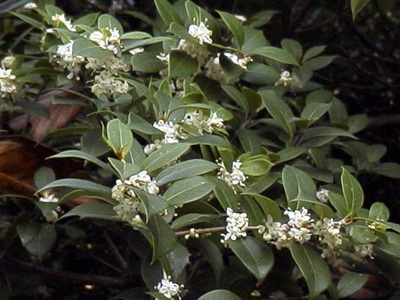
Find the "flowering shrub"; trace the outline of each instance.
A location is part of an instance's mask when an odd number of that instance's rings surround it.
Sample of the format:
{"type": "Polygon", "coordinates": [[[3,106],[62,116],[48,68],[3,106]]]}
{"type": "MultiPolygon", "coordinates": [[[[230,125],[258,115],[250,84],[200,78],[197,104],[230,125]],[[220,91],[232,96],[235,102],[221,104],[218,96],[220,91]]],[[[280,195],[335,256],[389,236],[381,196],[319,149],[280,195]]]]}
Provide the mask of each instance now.
{"type": "MultiPolygon", "coordinates": [[[[67,93],[62,100],[55,97],[54,102],[80,106],[79,115],[65,127],[46,134],[42,141],[60,152],[45,156],[56,164],[55,168],[43,167],[35,169],[35,190],[29,198],[33,204],[25,215],[11,219],[5,235],[18,235],[22,248],[44,265],[53,258],[52,268],[60,269],[68,262],[63,249],[76,243],[78,250],[93,228],[112,229],[120,246],[106,237],[121,266],[117,267],[98,258],[122,279],[126,275],[138,280],[125,282],[111,291],[114,299],[247,299],[251,296],[308,295],[310,299],[336,299],[349,296],[362,287],[370,274],[381,274],[396,284],[400,283],[399,248],[400,226],[389,221],[389,209],[380,201],[365,208],[363,190],[356,177],[361,171],[399,178],[399,164],[379,162],[386,152],[384,145],[367,145],[357,140],[357,134],[367,126],[368,118],[364,114],[349,115],[342,101],[314,80],[313,73],[329,65],[335,57],[323,54],[325,47],[320,45],[305,49],[295,40],[283,39],[278,47],[271,46],[260,27],[260,21],[272,12],[266,11],[251,19],[219,11],[208,11],[187,0],[172,4],[166,0],[154,0],[158,15],[152,19],[142,14],[131,14],[129,18],[137,18],[143,31],[133,30],[126,19],[95,11],[80,18],[67,17],[64,11],[47,1],[33,3],[11,13],[17,26],[29,26],[21,52],[2,57],[0,72],[1,112],[11,120],[22,113],[38,114],[43,107],[33,105],[36,96],[57,91],[67,93]],[[57,160],[83,164],[65,176],[57,176],[57,160]],[[344,276],[336,270],[347,270],[344,276]],[[57,243],[65,245],[54,250],[57,243]]],[[[86,291],[101,285],[101,278],[86,278],[86,291]]],[[[3,198],[23,196],[16,193],[3,198]]]]}

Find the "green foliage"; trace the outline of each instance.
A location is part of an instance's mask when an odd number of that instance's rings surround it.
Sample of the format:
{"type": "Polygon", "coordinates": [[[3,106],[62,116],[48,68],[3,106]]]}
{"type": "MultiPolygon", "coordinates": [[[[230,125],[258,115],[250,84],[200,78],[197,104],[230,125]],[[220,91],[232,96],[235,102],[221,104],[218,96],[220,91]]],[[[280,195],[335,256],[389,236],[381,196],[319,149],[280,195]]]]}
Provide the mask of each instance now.
{"type": "MultiPolygon", "coordinates": [[[[12,219],[11,229],[5,235],[22,261],[31,256],[56,268],[66,266],[75,249],[91,248],[90,239],[102,232],[113,232],[117,245],[107,236],[107,253],[116,254],[118,267],[90,252],[91,257],[106,265],[116,277],[137,276],[135,290],[121,291],[126,282],[107,291],[115,294],[111,299],[135,297],[165,299],[246,299],[259,293],[268,298],[276,292],[295,297],[348,297],[363,287],[370,273],[381,274],[398,284],[397,268],[390,269],[400,256],[400,225],[389,222],[390,212],[385,203],[377,202],[366,208],[363,188],[357,178],[361,172],[400,178],[400,165],[390,162],[381,162],[388,149],[383,145],[368,145],[357,140],[357,134],[368,125],[366,114],[349,115],[345,103],[324,87],[316,74],[334,61],[336,55],[323,55],[326,46],[317,45],[309,46],[292,39],[268,40],[262,27],[273,19],[276,10],[259,11],[245,21],[228,12],[202,8],[190,1],[154,0],[156,11],[148,16],[138,11],[116,12],[109,8],[109,15],[91,10],[78,18],[56,19],[65,12],[45,0],[36,10],[11,12],[10,21],[30,27],[15,43],[23,47],[9,67],[18,81],[18,92],[3,94],[1,100],[14,114],[29,106],[31,114],[54,116],[39,105],[21,105],[20,98],[54,97],[53,105],[78,106],[77,112],[54,131],[45,133],[43,141],[52,149],[44,155],[54,167],[38,167],[44,159],[35,164],[32,177],[21,185],[32,184],[30,199],[34,204],[12,219]],[[340,276],[332,276],[334,264],[353,271],[340,276]],[[67,174],[58,170],[79,164],[67,174]],[[18,236],[20,244],[14,245],[10,236],[18,236]]],[[[353,20],[370,1],[350,1],[353,20]]]]}

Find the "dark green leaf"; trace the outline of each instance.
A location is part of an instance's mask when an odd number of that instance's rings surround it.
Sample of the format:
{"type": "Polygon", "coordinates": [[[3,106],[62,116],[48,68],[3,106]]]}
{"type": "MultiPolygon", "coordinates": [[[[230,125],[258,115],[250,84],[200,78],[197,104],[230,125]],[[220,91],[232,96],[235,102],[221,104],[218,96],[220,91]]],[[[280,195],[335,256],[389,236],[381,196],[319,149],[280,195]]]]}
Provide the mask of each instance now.
{"type": "Polygon", "coordinates": [[[73,56],[81,56],[93,58],[102,58],[107,56],[110,55],[110,52],[106,50],[101,48],[101,47],[85,38],[80,38],[76,40],[75,40],[73,44],[73,56]]]}
{"type": "Polygon", "coordinates": [[[229,85],[221,85],[222,89],[241,107],[246,114],[249,112],[249,105],[246,98],[244,96],[236,87],[229,85]]]}
{"type": "Polygon", "coordinates": [[[228,149],[230,150],[232,146],[231,145],[227,140],[219,136],[213,135],[204,135],[206,136],[201,136],[189,138],[185,140],[185,143],[193,145],[206,145],[219,147],[223,148],[228,149]]]}
{"type": "Polygon", "coordinates": [[[337,288],[339,293],[338,297],[341,298],[345,298],[352,295],[353,294],[363,287],[363,286],[366,282],[369,276],[368,274],[362,274],[358,273],[348,272],[341,277],[338,283],[338,284],[337,288]]]}
{"type": "Polygon", "coordinates": [[[286,51],[282,49],[270,46],[265,46],[267,47],[262,47],[252,50],[250,54],[253,55],[260,55],[267,58],[286,64],[289,64],[299,66],[299,64],[294,56],[286,51]]]}
{"type": "Polygon", "coordinates": [[[342,173],[341,178],[342,190],[346,203],[348,214],[351,216],[357,214],[362,207],[364,199],[364,194],[361,186],[357,180],[344,168],[342,166],[342,173]]]}
{"type": "Polygon", "coordinates": [[[86,218],[93,218],[97,219],[114,220],[112,221],[118,220],[117,216],[114,210],[112,205],[104,203],[88,203],[86,204],[82,204],[75,207],[71,210],[62,216],[60,219],[63,219],[67,217],[76,216],[80,217],[81,219],[86,218]]]}
{"type": "Polygon", "coordinates": [[[389,177],[393,178],[400,179],[400,165],[396,163],[382,163],[370,168],[369,167],[368,171],[372,172],[389,177]]]}
{"type": "Polygon", "coordinates": [[[370,1],[371,0],[351,0],[350,2],[353,19],[353,21],[355,21],[356,17],[364,8],[370,1]]]}
{"type": "Polygon", "coordinates": [[[107,195],[111,196],[111,190],[110,188],[91,181],[79,179],[69,178],[65,178],[67,179],[60,179],[53,182],[38,190],[38,192],[39,192],[57,187],[69,187],[69,188],[85,190],[91,192],[107,195]]]}
{"type": "Polygon", "coordinates": [[[217,289],[219,290],[214,290],[205,294],[198,299],[199,300],[216,300],[214,299],[223,300],[240,300],[240,297],[227,290],[217,289]]]}
{"type": "Polygon", "coordinates": [[[228,13],[220,11],[217,11],[228,28],[236,39],[239,45],[239,48],[241,48],[243,44],[244,38],[244,34],[243,27],[240,21],[234,16],[228,13]]]}
{"type": "Polygon", "coordinates": [[[194,244],[211,266],[214,272],[216,279],[217,284],[219,283],[224,266],[222,254],[220,250],[216,245],[216,244],[209,239],[194,239],[193,242],[194,244]]]}
{"type": "Polygon", "coordinates": [[[390,213],[389,209],[387,207],[384,203],[380,202],[377,202],[373,203],[369,211],[369,217],[370,219],[374,219],[380,221],[386,221],[389,219],[390,213]]]}
{"type": "Polygon", "coordinates": [[[153,256],[152,260],[153,262],[157,259],[167,254],[175,248],[177,241],[177,239],[174,233],[169,226],[162,217],[158,215],[153,215],[149,220],[147,225],[152,235],[153,241],[152,246],[153,244],[153,256]]]}
{"type": "Polygon", "coordinates": [[[149,172],[151,172],[161,168],[166,165],[174,161],[186,153],[190,149],[190,145],[187,143],[177,143],[175,144],[166,144],[162,146],[158,149],[149,155],[142,163],[142,169],[146,169],[149,172]]]}
{"type": "Polygon", "coordinates": [[[305,205],[301,201],[310,202],[316,202],[316,190],[315,183],[309,175],[302,171],[294,167],[290,166],[285,166],[282,173],[282,179],[285,192],[288,201],[291,207],[296,209],[300,208],[305,205]],[[293,201],[297,202],[294,207],[293,206],[293,201]]]}
{"type": "Polygon", "coordinates": [[[112,29],[117,29],[121,35],[122,33],[123,35],[123,30],[122,26],[119,21],[112,16],[108,14],[102,14],[98,19],[98,26],[99,30],[107,28],[111,30],[112,29]]]}
{"type": "Polygon", "coordinates": [[[172,50],[170,53],[169,59],[168,72],[168,76],[172,78],[179,77],[183,77],[192,76],[198,69],[198,60],[195,58],[193,58],[184,51],[182,50],[172,50]]]}
{"type": "Polygon", "coordinates": [[[232,187],[228,186],[226,182],[213,176],[207,176],[207,179],[214,184],[214,186],[213,191],[222,208],[225,210],[229,207],[230,207],[235,211],[237,208],[238,198],[239,196],[233,192],[232,187]]]}
{"type": "Polygon", "coordinates": [[[131,131],[127,125],[123,123],[118,119],[113,119],[107,123],[107,129],[106,127],[108,141],[107,142],[112,148],[114,152],[117,156],[120,159],[125,157],[131,149],[133,141],[133,136],[131,131]]]}
{"type": "Polygon", "coordinates": [[[321,69],[329,65],[336,57],[337,56],[322,56],[314,58],[313,58],[303,63],[302,68],[307,69],[313,71],[321,69]]]}
{"type": "Polygon", "coordinates": [[[155,4],[158,11],[162,19],[167,26],[167,27],[173,22],[177,22],[175,23],[181,24],[183,23],[181,19],[173,6],[166,0],[155,0],[155,4]]]}
{"type": "Polygon", "coordinates": [[[213,221],[216,219],[222,217],[218,215],[205,214],[191,213],[185,215],[183,215],[174,220],[170,227],[174,230],[200,223],[204,223],[213,221]]]}
{"type": "Polygon", "coordinates": [[[308,60],[320,54],[325,50],[326,46],[316,46],[311,48],[306,51],[303,57],[303,63],[308,60]]]}

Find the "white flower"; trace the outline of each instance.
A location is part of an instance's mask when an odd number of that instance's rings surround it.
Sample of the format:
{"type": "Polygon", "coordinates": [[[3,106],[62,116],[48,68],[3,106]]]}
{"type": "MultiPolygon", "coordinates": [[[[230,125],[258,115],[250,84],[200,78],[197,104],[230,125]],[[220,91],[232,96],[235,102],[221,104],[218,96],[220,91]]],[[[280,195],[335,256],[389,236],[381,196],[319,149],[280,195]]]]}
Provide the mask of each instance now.
{"type": "Polygon", "coordinates": [[[324,258],[335,258],[338,253],[337,246],[342,244],[342,238],[340,230],[341,226],[343,222],[341,221],[335,221],[331,218],[325,218],[322,220],[320,220],[312,226],[315,230],[314,234],[319,237],[319,239],[325,247],[321,255],[324,258]]]}
{"type": "Polygon", "coordinates": [[[23,8],[26,9],[35,9],[37,8],[37,4],[33,2],[28,2],[30,3],[26,3],[23,8]]]}
{"type": "Polygon", "coordinates": [[[68,79],[72,79],[75,75],[79,80],[78,74],[80,71],[81,65],[85,60],[83,56],[73,56],[73,45],[74,41],[72,41],[68,43],[63,45],[58,45],[56,55],[53,56],[53,58],[59,65],[62,69],[66,69],[70,72],[67,76],[68,79]]]}
{"type": "Polygon", "coordinates": [[[203,43],[207,43],[210,44],[212,43],[211,34],[212,36],[212,31],[211,31],[207,28],[203,22],[202,23],[201,21],[199,26],[194,25],[190,25],[189,28],[188,33],[198,40],[200,45],[203,45],[203,43]]]}
{"type": "Polygon", "coordinates": [[[354,256],[357,260],[358,259],[364,258],[368,256],[372,259],[373,259],[373,245],[369,243],[369,244],[354,245],[355,251],[353,254],[353,258],[354,256]]]}
{"type": "Polygon", "coordinates": [[[9,94],[15,93],[17,91],[17,87],[14,83],[16,76],[12,74],[11,75],[12,69],[10,69],[0,68],[0,95],[3,99],[4,98],[9,94]]]}
{"type": "Polygon", "coordinates": [[[243,172],[239,170],[240,167],[242,163],[239,161],[233,161],[232,164],[232,172],[230,173],[227,171],[225,166],[223,162],[219,160],[218,164],[220,167],[218,175],[218,178],[224,180],[229,186],[234,187],[238,185],[243,186],[245,186],[244,182],[246,181],[246,177],[243,172]]]}
{"type": "Polygon", "coordinates": [[[122,47],[120,40],[120,35],[119,30],[115,29],[117,28],[112,29],[108,28],[103,28],[102,31],[94,31],[90,34],[89,39],[90,40],[96,43],[102,48],[110,51],[119,57],[122,47]]]}
{"type": "Polygon", "coordinates": [[[177,143],[179,142],[178,138],[181,135],[179,131],[180,128],[178,124],[174,124],[171,120],[166,122],[165,121],[161,119],[153,124],[153,128],[154,127],[164,133],[164,139],[159,143],[164,144],[168,144],[177,143]]]}
{"type": "Polygon", "coordinates": [[[329,201],[329,191],[325,189],[321,188],[320,190],[316,192],[316,198],[323,203],[328,203],[329,201]]]}
{"type": "Polygon", "coordinates": [[[8,56],[4,57],[1,61],[1,67],[4,69],[10,68],[11,67],[13,62],[14,62],[15,58],[14,56],[8,56]]]}
{"type": "Polygon", "coordinates": [[[263,239],[268,242],[270,242],[275,245],[278,250],[281,250],[282,248],[286,248],[289,246],[290,238],[289,233],[288,235],[289,227],[287,224],[283,224],[280,222],[273,222],[272,216],[268,215],[266,225],[259,230],[260,233],[263,233],[263,239]]]}
{"type": "Polygon", "coordinates": [[[40,197],[39,201],[41,202],[50,203],[56,203],[60,200],[53,195],[55,194],[51,194],[49,195],[44,195],[44,197],[40,197]]]}
{"type": "Polygon", "coordinates": [[[301,211],[299,210],[291,211],[293,210],[287,210],[283,213],[289,217],[288,225],[291,226],[298,227],[296,228],[308,227],[311,218],[308,212],[308,210],[303,207],[301,211]]]}
{"type": "Polygon", "coordinates": [[[137,174],[132,176],[127,180],[124,181],[124,184],[139,188],[140,189],[150,194],[158,194],[159,190],[159,189],[155,180],[153,179],[148,175],[146,170],[143,170],[137,174]]]}
{"type": "Polygon", "coordinates": [[[247,70],[247,63],[253,61],[251,57],[246,56],[240,57],[238,55],[226,52],[224,52],[224,55],[228,58],[234,63],[239,66],[244,70],[247,70]]]}
{"type": "Polygon", "coordinates": [[[224,127],[223,121],[225,121],[221,118],[218,118],[217,113],[213,113],[211,117],[205,117],[203,111],[199,110],[192,113],[189,113],[185,115],[183,122],[187,124],[196,128],[200,134],[203,134],[203,130],[209,133],[213,133],[213,127],[217,127],[222,128],[224,127]]]}
{"type": "Polygon", "coordinates": [[[98,97],[103,94],[107,94],[108,95],[117,93],[120,94],[124,94],[128,92],[129,88],[129,87],[128,83],[122,80],[117,78],[111,73],[107,70],[105,70],[100,72],[100,74],[95,76],[93,85],[91,91],[98,97]]]}
{"type": "Polygon", "coordinates": [[[291,73],[288,71],[282,71],[280,75],[280,79],[276,82],[275,81],[275,86],[279,85],[288,86],[293,80],[291,73]]]}
{"type": "Polygon", "coordinates": [[[60,23],[64,24],[67,28],[69,30],[72,32],[76,32],[76,28],[71,24],[71,21],[66,19],[65,14],[57,14],[53,16],[52,15],[52,20],[58,25],[60,23]]]}
{"type": "Polygon", "coordinates": [[[247,22],[247,18],[245,16],[241,15],[235,15],[237,14],[234,15],[236,18],[237,19],[241,22],[243,22],[241,23],[247,22]]]}
{"type": "Polygon", "coordinates": [[[135,48],[137,49],[133,49],[128,52],[132,55],[134,55],[138,53],[144,52],[144,48],[135,48]]]}
{"type": "Polygon", "coordinates": [[[87,62],[86,67],[87,69],[91,69],[94,71],[106,70],[113,74],[117,74],[120,71],[129,71],[130,68],[131,67],[119,58],[111,54],[107,56],[99,58],[88,58],[88,64],[87,62]]]}
{"type": "Polygon", "coordinates": [[[226,219],[227,224],[226,227],[227,234],[221,234],[224,238],[225,239],[221,240],[222,244],[230,239],[234,241],[238,238],[245,237],[247,236],[246,228],[247,229],[248,227],[248,221],[247,214],[245,213],[236,213],[229,207],[228,207],[226,212],[228,216],[226,219]]]}
{"type": "Polygon", "coordinates": [[[169,61],[169,54],[161,53],[159,54],[161,55],[157,55],[156,58],[157,58],[163,62],[168,63],[169,61]]]}
{"type": "Polygon", "coordinates": [[[196,58],[200,66],[204,65],[205,62],[210,53],[205,45],[202,44],[189,42],[183,39],[182,38],[179,42],[177,49],[179,49],[183,50],[189,55],[193,58],[196,58]]]}
{"type": "Polygon", "coordinates": [[[212,79],[224,84],[228,84],[227,74],[223,71],[221,64],[220,66],[219,54],[218,56],[214,58],[210,58],[205,67],[207,69],[206,74],[206,76],[212,79]]]}
{"type": "Polygon", "coordinates": [[[173,282],[168,279],[161,279],[161,280],[160,284],[159,282],[156,288],[158,291],[158,292],[162,294],[166,297],[172,299],[172,297],[176,296],[177,294],[179,298],[179,296],[180,288],[178,284],[173,282]]]}

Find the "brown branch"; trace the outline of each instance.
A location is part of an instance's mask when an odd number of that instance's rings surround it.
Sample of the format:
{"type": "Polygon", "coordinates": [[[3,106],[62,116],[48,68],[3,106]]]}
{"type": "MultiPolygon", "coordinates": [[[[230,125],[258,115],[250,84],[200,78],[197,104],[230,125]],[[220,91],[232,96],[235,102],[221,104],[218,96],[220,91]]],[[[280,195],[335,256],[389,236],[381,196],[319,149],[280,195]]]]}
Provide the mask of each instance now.
{"type": "Polygon", "coordinates": [[[54,281],[58,281],[67,282],[71,284],[97,285],[109,287],[122,287],[132,285],[132,281],[136,279],[132,277],[127,277],[121,278],[87,274],[83,274],[72,272],[54,269],[38,266],[28,263],[14,259],[6,258],[0,264],[7,270],[11,270],[32,272],[36,272],[40,273],[50,280],[54,281]]]}
{"type": "MultiPolygon", "coordinates": [[[[191,235],[192,233],[201,235],[211,233],[220,232],[224,232],[226,231],[226,227],[211,227],[213,228],[208,228],[194,229],[176,232],[175,233],[176,236],[178,237],[187,235],[191,235]]],[[[246,229],[246,231],[260,230],[260,226],[248,226],[246,229]]]]}

